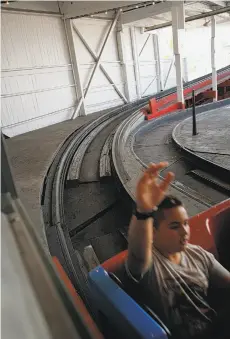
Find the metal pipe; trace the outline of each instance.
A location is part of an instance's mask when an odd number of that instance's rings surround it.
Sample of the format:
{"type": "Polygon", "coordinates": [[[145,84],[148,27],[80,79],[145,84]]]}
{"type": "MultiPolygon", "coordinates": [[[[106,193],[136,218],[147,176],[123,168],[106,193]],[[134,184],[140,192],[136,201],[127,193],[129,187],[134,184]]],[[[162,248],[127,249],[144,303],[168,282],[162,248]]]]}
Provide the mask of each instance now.
{"type": "MultiPolygon", "coordinates": [[[[230,11],[230,6],[226,6],[226,7],[211,11],[204,13],[200,13],[202,14],[195,15],[185,18],[185,22],[189,22],[200,19],[216,15],[223,13],[228,12],[230,11]]],[[[168,27],[172,25],[172,21],[148,27],[145,27],[144,32],[146,32],[159,29],[161,28],[168,27]]]]}
{"type": "Polygon", "coordinates": [[[213,99],[214,102],[217,101],[217,79],[216,60],[216,22],[215,17],[214,15],[211,19],[211,57],[212,75],[212,88],[214,92],[215,90],[215,96],[213,99]]]}
{"type": "Polygon", "coordinates": [[[195,103],[195,92],[193,89],[192,93],[193,109],[192,108],[193,118],[193,136],[197,135],[197,132],[196,119],[195,103]]]}

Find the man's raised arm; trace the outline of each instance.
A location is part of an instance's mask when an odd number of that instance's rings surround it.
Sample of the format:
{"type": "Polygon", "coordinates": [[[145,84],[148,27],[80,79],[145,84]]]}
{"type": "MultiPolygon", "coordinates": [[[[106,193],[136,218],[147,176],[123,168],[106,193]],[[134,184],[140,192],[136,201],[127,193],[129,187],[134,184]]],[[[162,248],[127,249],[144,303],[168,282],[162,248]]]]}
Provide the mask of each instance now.
{"type": "Polygon", "coordinates": [[[136,206],[137,216],[133,215],[130,223],[128,241],[129,242],[128,249],[128,262],[127,260],[128,269],[133,277],[139,277],[145,273],[149,268],[151,264],[152,256],[153,228],[153,221],[151,217],[147,217],[145,220],[141,219],[146,217],[146,214],[151,213],[164,198],[168,187],[174,177],[173,173],[169,172],[160,184],[158,178],[158,171],[162,169],[168,165],[167,162],[162,162],[158,164],[150,164],[148,168],[144,173],[137,184],[136,191],[136,206]]]}

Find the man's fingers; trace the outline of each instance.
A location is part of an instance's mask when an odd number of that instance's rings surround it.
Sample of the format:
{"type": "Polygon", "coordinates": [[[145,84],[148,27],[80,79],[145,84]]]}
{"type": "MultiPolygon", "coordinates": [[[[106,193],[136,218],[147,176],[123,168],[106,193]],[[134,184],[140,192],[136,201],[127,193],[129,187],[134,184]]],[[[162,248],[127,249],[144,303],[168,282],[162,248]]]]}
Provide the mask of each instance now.
{"type": "Polygon", "coordinates": [[[168,162],[161,162],[157,164],[151,163],[150,163],[146,171],[146,173],[153,175],[156,175],[157,172],[162,169],[168,166],[168,162]]]}
{"type": "Polygon", "coordinates": [[[140,184],[142,185],[146,183],[146,181],[156,179],[158,175],[158,171],[168,166],[168,162],[161,162],[157,164],[151,163],[150,163],[148,167],[143,174],[143,175],[139,183],[140,184]]]}
{"type": "Polygon", "coordinates": [[[166,176],[160,184],[159,186],[162,191],[166,191],[168,187],[173,180],[175,176],[174,173],[170,172],[168,172],[166,176]]]}

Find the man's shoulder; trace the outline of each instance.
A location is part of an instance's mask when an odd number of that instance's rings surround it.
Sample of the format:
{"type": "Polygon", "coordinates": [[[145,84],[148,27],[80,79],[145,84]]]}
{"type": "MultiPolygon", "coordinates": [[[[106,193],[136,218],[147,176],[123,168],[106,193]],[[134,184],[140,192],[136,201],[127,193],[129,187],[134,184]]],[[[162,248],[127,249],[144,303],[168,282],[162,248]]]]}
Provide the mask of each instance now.
{"type": "Polygon", "coordinates": [[[192,256],[194,259],[201,260],[201,261],[205,260],[206,264],[210,265],[210,262],[212,262],[214,258],[213,254],[212,254],[204,249],[200,246],[191,244],[188,244],[186,248],[185,252],[188,256],[192,256]]]}
{"type": "Polygon", "coordinates": [[[200,246],[198,245],[191,244],[189,243],[186,248],[185,251],[187,253],[192,254],[209,255],[210,253],[208,252],[200,246]]]}
{"type": "Polygon", "coordinates": [[[196,245],[189,243],[186,247],[186,249],[191,250],[204,250],[201,246],[197,245],[196,245]]]}

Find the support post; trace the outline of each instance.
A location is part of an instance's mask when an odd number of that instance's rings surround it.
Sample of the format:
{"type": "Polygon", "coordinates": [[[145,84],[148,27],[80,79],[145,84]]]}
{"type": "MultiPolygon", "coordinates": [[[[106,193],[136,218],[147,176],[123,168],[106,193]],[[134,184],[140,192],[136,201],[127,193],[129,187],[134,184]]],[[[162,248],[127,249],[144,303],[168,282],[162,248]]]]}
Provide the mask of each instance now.
{"type": "Polygon", "coordinates": [[[184,56],[183,61],[184,76],[184,82],[188,82],[189,80],[188,69],[187,58],[185,57],[184,56]]]}
{"type": "Polygon", "coordinates": [[[131,26],[133,27],[130,27],[131,33],[132,49],[134,62],[134,66],[136,82],[136,86],[138,99],[142,98],[141,97],[141,92],[140,75],[139,64],[137,48],[135,32],[135,27],[131,26]]]}
{"type": "Polygon", "coordinates": [[[214,92],[215,90],[215,96],[213,99],[213,101],[217,101],[218,100],[217,89],[217,78],[216,61],[215,41],[216,33],[216,21],[215,16],[212,16],[211,19],[211,57],[212,75],[212,88],[214,92]]]}
{"type": "Polygon", "coordinates": [[[78,115],[82,116],[86,115],[85,109],[84,98],[83,90],[80,77],[80,72],[78,63],[76,55],[76,49],[73,36],[73,27],[72,20],[68,19],[67,18],[64,22],[65,27],[66,31],[67,41],[69,49],[72,66],[76,93],[77,99],[78,102],[74,113],[72,117],[73,120],[78,115]]]}
{"type": "Polygon", "coordinates": [[[193,89],[192,93],[193,107],[192,111],[193,115],[193,136],[197,135],[197,132],[196,119],[195,103],[195,92],[193,89]]]}
{"type": "Polygon", "coordinates": [[[126,97],[128,102],[131,102],[131,90],[130,83],[128,75],[127,65],[126,60],[126,51],[125,46],[124,35],[121,23],[119,23],[119,25],[117,33],[117,43],[119,59],[121,62],[121,66],[123,79],[125,84],[124,89],[125,87],[125,95],[126,97]]]}
{"type": "Polygon", "coordinates": [[[183,79],[182,72],[182,62],[181,53],[183,46],[180,45],[183,43],[183,39],[185,24],[184,2],[182,1],[173,1],[172,4],[172,21],[173,43],[173,48],[175,57],[176,69],[177,94],[177,101],[183,108],[184,104],[183,82],[182,77],[183,79]]]}
{"type": "Polygon", "coordinates": [[[156,73],[157,87],[157,91],[159,92],[163,90],[162,74],[161,70],[160,55],[159,46],[158,35],[156,34],[153,35],[154,54],[155,61],[156,73]]]}

